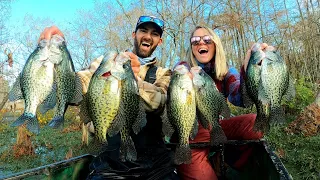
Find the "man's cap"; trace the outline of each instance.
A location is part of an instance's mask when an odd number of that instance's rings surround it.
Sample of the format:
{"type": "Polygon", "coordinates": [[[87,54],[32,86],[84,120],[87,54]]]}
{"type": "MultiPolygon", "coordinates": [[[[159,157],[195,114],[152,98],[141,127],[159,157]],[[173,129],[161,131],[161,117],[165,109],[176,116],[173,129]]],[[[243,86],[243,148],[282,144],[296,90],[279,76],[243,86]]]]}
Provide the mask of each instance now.
{"type": "Polygon", "coordinates": [[[160,32],[160,37],[163,33],[164,28],[164,24],[163,20],[160,19],[154,16],[140,16],[136,25],[135,31],[137,31],[137,30],[142,24],[149,23],[153,23],[158,31],[160,32]]]}

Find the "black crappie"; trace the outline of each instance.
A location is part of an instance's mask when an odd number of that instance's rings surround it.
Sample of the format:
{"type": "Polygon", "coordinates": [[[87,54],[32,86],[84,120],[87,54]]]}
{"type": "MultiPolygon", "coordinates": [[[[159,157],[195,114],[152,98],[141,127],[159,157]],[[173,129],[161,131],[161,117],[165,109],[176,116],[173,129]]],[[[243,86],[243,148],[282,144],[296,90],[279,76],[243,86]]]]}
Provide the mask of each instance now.
{"type": "MultiPolygon", "coordinates": [[[[50,41],[44,40],[41,41],[36,49],[29,57],[19,77],[18,77],[14,86],[10,92],[9,99],[11,101],[21,99],[25,100],[25,113],[11,125],[16,126],[22,125],[27,119],[27,128],[32,132],[39,133],[39,125],[36,116],[36,108],[40,105],[39,110],[43,113],[52,108],[57,104],[57,108],[65,110],[68,106],[64,104],[65,102],[63,97],[71,94],[71,98],[68,98],[66,103],[79,103],[82,99],[81,86],[81,82],[79,78],[75,76],[73,65],[63,38],[55,34],[50,41]],[[69,71],[60,66],[66,66],[66,60],[73,72],[74,73],[69,73],[69,71]],[[64,76],[67,79],[72,79],[71,81],[63,79],[64,76]],[[69,83],[63,83],[63,81],[70,82],[69,83]],[[63,76],[60,74],[66,74],[63,76]]],[[[55,113],[55,117],[61,113],[59,111],[55,113]]],[[[59,124],[51,123],[55,125],[61,125],[59,124]]],[[[62,115],[63,117],[64,112],[63,110],[62,115]]]]}
{"type": "Polygon", "coordinates": [[[108,60],[102,61],[96,72],[94,74],[90,82],[87,94],[88,113],[93,122],[97,139],[103,144],[107,144],[106,135],[112,136],[120,132],[121,139],[120,150],[120,159],[133,161],[137,159],[137,155],[133,140],[130,135],[132,131],[137,134],[146,123],[146,117],[141,98],[138,91],[138,87],[133,73],[131,67],[131,63],[128,56],[121,52],[120,54],[110,55],[108,60]]]}
{"type": "Polygon", "coordinates": [[[289,101],[295,94],[295,92],[292,80],[289,76],[289,72],[287,68],[286,64],[280,55],[274,51],[265,51],[265,57],[262,61],[261,66],[261,80],[259,88],[259,98],[263,104],[269,104],[270,112],[269,122],[272,124],[276,124],[285,122],[284,113],[281,106],[281,101],[284,95],[289,101]]]}
{"type": "MultiPolygon", "coordinates": [[[[111,70],[115,64],[114,60],[117,54],[110,54],[108,58],[103,60],[103,61],[91,78],[86,96],[88,113],[89,117],[88,119],[92,120],[95,128],[95,136],[99,142],[107,144],[106,140],[107,131],[110,127],[113,121],[114,121],[119,110],[121,91],[121,81],[111,74],[111,70]]],[[[115,128],[116,132],[112,132],[108,131],[109,135],[114,135],[120,131],[121,127],[115,128]]]]}
{"type": "Polygon", "coordinates": [[[166,108],[162,117],[163,119],[163,132],[166,136],[170,137],[174,131],[177,131],[178,137],[178,144],[175,151],[175,156],[174,161],[176,164],[189,163],[191,162],[191,150],[189,144],[189,136],[192,140],[195,137],[198,131],[198,122],[196,119],[196,100],[195,93],[192,80],[188,74],[189,71],[187,67],[183,65],[178,65],[174,70],[168,89],[167,97],[167,101],[166,108]]]}
{"type": "Polygon", "coordinates": [[[24,112],[16,121],[12,123],[12,126],[20,126],[26,122],[28,130],[34,133],[39,133],[39,125],[38,121],[36,117],[36,112],[37,108],[49,95],[52,91],[54,80],[54,64],[50,60],[50,52],[47,41],[41,41],[38,46],[34,51],[29,57],[21,73],[17,79],[11,91],[10,90],[9,100],[12,101],[20,99],[24,99],[25,103],[25,108],[24,112]]]}
{"type": "Polygon", "coordinates": [[[254,103],[256,107],[257,113],[254,129],[258,131],[266,132],[269,128],[268,120],[269,116],[269,110],[267,106],[263,104],[261,100],[258,98],[259,94],[258,90],[259,90],[261,75],[261,61],[264,57],[264,52],[261,50],[259,50],[260,45],[259,44],[255,44],[252,50],[252,51],[248,64],[246,72],[246,78],[244,82],[245,84],[241,84],[244,105],[247,107],[254,103]]]}
{"type": "Polygon", "coordinates": [[[74,67],[73,62],[70,55],[64,40],[63,38],[55,34],[51,39],[50,44],[50,53],[51,51],[50,61],[55,64],[56,80],[57,89],[56,92],[56,107],[53,119],[49,122],[49,126],[55,128],[63,127],[62,126],[64,122],[64,115],[66,111],[69,104],[79,104],[83,98],[82,97],[82,87],[80,78],[76,75],[74,67]]]}
{"type": "Polygon", "coordinates": [[[273,51],[267,51],[265,52],[259,49],[260,44],[255,44],[253,47],[251,56],[247,67],[245,85],[242,85],[242,90],[244,103],[247,107],[252,102],[256,105],[257,111],[257,116],[254,127],[254,130],[258,131],[267,132],[270,127],[270,122],[282,122],[284,117],[280,104],[282,97],[285,94],[285,92],[289,100],[294,94],[294,89],[293,84],[290,79],[287,68],[285,63],[280,56],[273,51]],[[247,98],[246,93],[248,96],[247,98]]]}
{"type": "Polygon", "coordinates": [[[216,145],[228,141],[219,123],[219,116],[220,114],[226,118],[230,118],[230,110],[228,106],[225,98],[218,90],[213,79],[200,67],[196,66],[197,67],[192,67],[190,72],[193,74],[193,82],[195,90],[197,110],[198,119],[199,119],[203,127],[207,129],[211,129],[210,133],[211,137],[211,145],[216,145]]]}

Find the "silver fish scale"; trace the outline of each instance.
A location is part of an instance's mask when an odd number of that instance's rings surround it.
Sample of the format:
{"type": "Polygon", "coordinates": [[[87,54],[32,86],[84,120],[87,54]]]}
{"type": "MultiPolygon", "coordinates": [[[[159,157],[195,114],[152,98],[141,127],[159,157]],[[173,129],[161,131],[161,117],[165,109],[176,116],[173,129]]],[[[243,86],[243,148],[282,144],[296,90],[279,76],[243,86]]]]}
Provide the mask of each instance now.
{"type": "MultiPolygon", "coordinates": [[[[44,101],[44,100],[49,94],[52,88],[53,82],[53,65],[48,64],[44,65],[44,63],[38,59],[35,59],[40,56],[32,55],[28,61],[29,61],[25,67],[22,73],[22,86],[21,86],[24,98],[25,98],[26,106],[26,112],[30,112],[34,114],[36,113],[36,109],[39,104],[44,101]]],[[[35,54],[42,52],[40,51],[36,51],[35,54]]]]}
{"type": "Polygon", "coordinates": [[[99,141],[107,143],[106,138],[107,131],[115,117],[119,108],[120,95],[121,89],[117,89],[118,93],[113,90],[112,89],[111,83],[118,83],[118,80],[111,76],[106,79],[100,77],[94,76],[91,81],[88,92],[89,104],[89,108],[90,114],[94,124],[96,136],[97,136],[99,141]]]}
{"type": "Polygon", "coordinates": [[[246,76],[245,87],[249,97],[251,98],[254,103],[256,107],[257,112],[257,116],[255,121],[254,130],[259,131],[265,132],[269,129],[268,120],[269,116],[269,112],[266,105],[264,105],[259,97],[259,89],[261,78],[261,67],[257,64],[259,60],[261,60],[262,56],[260,51],[259,51],[252,53],[251,57],[250,57],[246,73],[246,76]]]}
{"type": "Polygon", "coordinates": [[[42,46],[38,46],[38,47],[29,57],[20,75],[20,86],[22,93],[22,95],[25,101],[25,108],[24,112],[16,121],[12,123],[12,126],[18,126],[22,125],[26,120],[27,124],[27,128],[34,133],[39,133],[39,125],[38,121],[36,117],[36,112],[38,105],[44,101],[50,93],[52,89],[54,78],[54,68],[53,64],[43,59],[42,58],[47,49],[42,46]]]}
{"type": "Polygon", "coordinates": [[[61,64],[57,65],[56,71],[57,73],[57,82],[58,86],[57,90],[58,102],[58,110],[56,114],[56,115],[63,116],[64,113],[68,102],[70,102],[72,97],[73,97],[73,93],[75,89],[75,72],[73,64],[69,54],[69,51],[68,53],[65,45],[59,48],[61,48],[61,55],[63,60],[62,60],[61,64]]]}
{"type": "MultiPolygon", "coordinates": [[[[198,117],[203,126],[207,129],[209,129],[209,124],[212,128],[211,132],[211,141],[212,145],[217,145],[217,144],[225,142],[227,139],[219,123],[219,115],[221,114],[226,118],[230,117],[230,111],[225,98],[218,90],[215,85],[215,83],[211,77],[206,73],[202,69],[199,73],[194,73],[194,77],[198,77],[197,79],[202,82],[202,86],[195,85],[196,93],[196,99],[197,109],[199,110],[198,117]]],[[[197,84],[199,83],[194,83],[197,84]]]]}
{"type": "Polygon", "coordinates": [[[284,122],[284,113],[281,107],[281,101],[288,88],[289,84],[289,73],[287,69],[286,64],[280,56],[273,52],[266,52],[266,58],[262,61],[261,70],[261,84],[259,88],[259,99],[265,104],[270,104],[270,123],[279,123],[284,122]]]}
{"type": "Polygon", "coordinates": [[[182,139],[178,140],[182,143],[188,143],[192,128],[196,118],[196,114],[195,93],[193,89],[192,82],[191,80],[186,82],[187,81],[180,82],[179,84],[180,79],[173,77],[172,79],[172,83],[173,85],[171,86],[172,90],[170,92],[170,103],[168,108],[169,112],[168,115],[172,122],[176,128],[179,134],[179,135],[182,139]],[[185,86],[188,85],[191,87],[189,89],[181,88],[181,86],[185,86]]]}

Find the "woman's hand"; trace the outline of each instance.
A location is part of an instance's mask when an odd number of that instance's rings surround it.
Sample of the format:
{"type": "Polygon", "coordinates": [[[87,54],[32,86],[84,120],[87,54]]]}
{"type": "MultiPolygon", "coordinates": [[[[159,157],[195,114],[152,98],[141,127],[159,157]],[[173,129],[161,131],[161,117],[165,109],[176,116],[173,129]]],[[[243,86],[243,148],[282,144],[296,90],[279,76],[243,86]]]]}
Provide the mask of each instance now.
{"type": "Polygon", "coordinates": [[[63,34],[58,27],[54,26],[49,27],[45,28],[41,34],[40,35],[39,40],[38,38],[38,43],[42,40],[44,39],[49,40],[50,40],[52,36],[56,34],[62,36],[60,37],[64,38],[64,35],[63,34]]]}
{"type": "Polygon", "coordinates": [[[253,52],[260,50],[264,51],[264,53],[267,49],[269,51],[273,51],[276,49],[272,46],[270,46],[266,43],[258,44],[260,43],[254,43],[251,47],[247,52],[245,58],[243,62],[244,69],[246,72],[247,67],[251,54],[252,51],[255,51],[253,52]]]}
{"type": "Polygon", "coordinates": [[[131,66],[134,74],[137,79],[137,76],[140,70],[140,65],[141,65],[137,55],[131,52],[125,52],[129,57],[131,60],[131,66]]]}

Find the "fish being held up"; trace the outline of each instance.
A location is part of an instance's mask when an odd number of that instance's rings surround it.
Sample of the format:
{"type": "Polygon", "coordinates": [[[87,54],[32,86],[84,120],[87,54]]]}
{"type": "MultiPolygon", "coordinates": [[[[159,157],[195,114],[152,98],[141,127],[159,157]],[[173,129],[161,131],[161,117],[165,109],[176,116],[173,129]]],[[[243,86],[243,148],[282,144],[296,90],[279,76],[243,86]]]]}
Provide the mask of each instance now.
{"type": "Polygon", "coordinates": [[[25,103],[25,111],[16,121],[12,123],[12,126],[20,126],[26,122],[28,130],[37,134],[39,133],[39,123],[36,116],[36,111],[39,105],[40,112],[44,113],[48,110],[54,108],[57,104],[57,110],[55,114],[55,117],[62,115],[62,121],[58,121],[59,123],[51,123],[51,126],[58,127],[63,121],[63,115],[67,107],[65,103],[78,103],[82,100],[81,85],[80,79],[75,76],[73,65],[68,51],[67,50],[64,40],[61,36],[54,35],[50,41],[46,40],[42,40],[34,51],[29,57],[23,69],[9,94],[9,100],[14,101],[20,99],[24,99],[25,103]],[[72,72],[68,71],[68,68],[72,70],[72,72]]]}
{"type": "Polygon", "coordinates": [[[192,73],[193,77],[193,82],[195,90],[196,101],[197,109],[197,114],[200,121],[203,127],[207,129],[212,129],[210,130],[211,140],[211,145],[216,145],[228,141],[219,123],[219,116],[220,114],[226,118],[230,118],[230,110],[224,97],[218,90],[213,79],[199,66],[191,68],[190,72],[192,73]]]}
{"type": "Polygon", "coordinates": [[[12,126],[19,126],[27,122],[27,129],[32,132],[38,134],[39,132],[39,124],[36,116],[36,112],[37,108],[49,95],[52,91],[53,86],[54,82],[54,64],[50,60],[49,56],[50,52],[48,45],[49,43],[43,40],[29,57],[22,71],[16,80],[12,89],[9,94],[9,100],[14,101],[20,99],[24,99],[25,103],[25,107],[24,112],[17,120],[12,123],[12,126]]]}
{"type": "Polygon", "coordinates": [[[51,54],[50,59],[55,65],[57,91],[56,92],[57,102],[56,106],[57,106],[55,110],[53,119],[49,122],[49,126],[54,128],[58,128],[63,126],[64,120],[64,115],[66,111],[69,104],[73,105],[77,105],[83,100],[82,93],[82,88],[81,79],[76,75],[73,63],[65,42],[61,36],[55,35],[51,38],[50,49],[51,54]]]}
{"type": "Polygon", "coordinates": [[[143,107],[143,103],[138,91],[138,87],[131,67],[131,63],[128,56],[123,53],[118,54],[110,54],[108,58],[103,60],[97,70],[93,75],[90,81],[87,94],[86,93],[87,114],[89,115],[89,119],[93,121],[95,136],[98,141],[102,144],[107,145],[107,134],[111,137],[120,132],[121,139],[120,150],[120,159],[124,161],[127,160],[137,160],[137,155],[133,140],[130,135],[132,131],[136,134],[146,125],[146,115],[143,107]]]}
{"type": "Polygon", "coordinates": [[[192,80],[188,74],[189,72],[188,68],[184,65],[179,65],[175,67],[168,89],[167,98],[167,102],[166,107],[162,116],[163,122],[163,133],[170,138],[174,131],[177,131],[178,137],[178,144],[175,151],[175,155],[174,160],[175,164],[191,163],[191,150],[189,144],[189,138],[194,139],[198,131],[198,122],[196,118],[196,100],[195,93],[192,80]]]}
{"type": "Polygon", "coordinates": [[[281,101],[284,96],[288,100],[294,97],[295,92],[293,83],[289,75],[289,72],[284,61],[279,54],[274,51],[274,49],[268,49],[265,51],[263,51],[259,48],[261,44],[255,44],[252,49],[252,53],[247,67],[245,84],[241,85],[242,89],[243,98],[245,106],[249,106],[253,102],[256,106],[257,111],[257,115],[254,127],[254,130],[263,132],[267,132],[270,128],[270,124],[276,124],[284,122],[284,113],[281,107],[281,101]]]}

